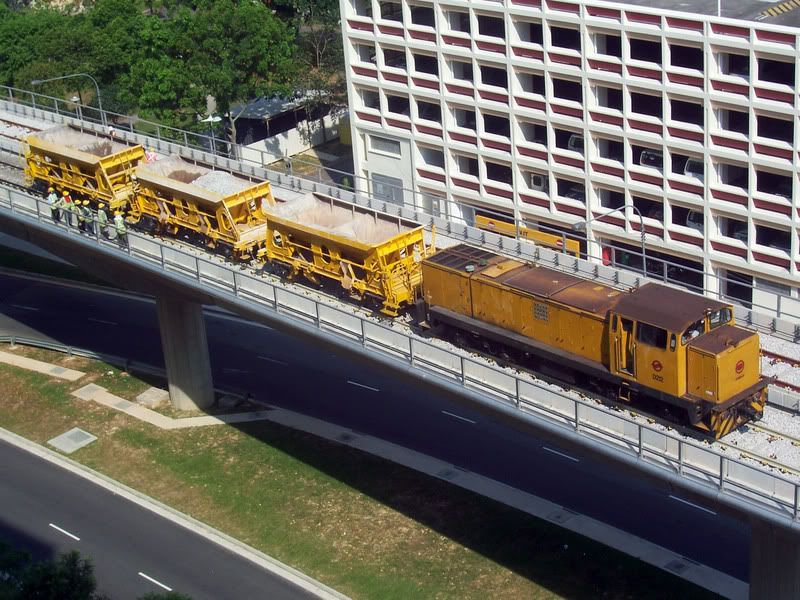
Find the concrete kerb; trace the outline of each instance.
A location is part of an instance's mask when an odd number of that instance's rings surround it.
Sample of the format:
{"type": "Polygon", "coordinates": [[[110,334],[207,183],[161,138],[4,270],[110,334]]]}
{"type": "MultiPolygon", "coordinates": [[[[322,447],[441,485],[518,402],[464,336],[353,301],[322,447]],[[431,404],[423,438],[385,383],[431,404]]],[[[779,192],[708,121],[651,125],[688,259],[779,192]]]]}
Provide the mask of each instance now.
{"type": "Polygon", "coordinates": [[[347,600],[348,597],[281,562],[208,525],[170,507],[85,466],[0,427],[0,439],[64,469],[124,498],[129,501],[180,526],[195,532],[212,542],[256,564],[305,590],[319,598],[327,600],[347,600]]]}

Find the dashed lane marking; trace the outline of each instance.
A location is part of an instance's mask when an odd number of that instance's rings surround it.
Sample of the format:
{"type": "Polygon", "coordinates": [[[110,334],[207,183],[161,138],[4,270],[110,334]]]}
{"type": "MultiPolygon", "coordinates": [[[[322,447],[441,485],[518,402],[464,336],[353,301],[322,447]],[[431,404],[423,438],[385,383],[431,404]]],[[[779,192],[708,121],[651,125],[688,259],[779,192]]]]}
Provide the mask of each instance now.
{"type": "Polygon", "coordinates": [[[138,572],[138,575],[145,579],[169,592],[173,591],[171,588],[142,572],[138,572]]]}
{"type": "Polygon", "coordinates": [[[28,306],[13,304],[11,306],[19,309],[37,312],[40,310],[37,308],[28,306]]]}
{"type": "Polygon", "coordinates": [[[289,363],[281,360],[269,357],[259,355],[257,358],[265,361],[281,365],[282,366],[287,366],[290,364],[289,363]]]}
{"type": "Polygon", "coordinates": [[[118,323],[111,321],[106,320],[92,317],[87,317],[87,320],[90,321],[102,324],[117,326],[119,324],[118,323]]]}
{"type": "Polygon", "coordinates": [[[380,392],[380,389],[370,386],[349,380],[346,382],[351,385],[363,388],[372,391],[376,392],[380,392]]]}
{"type": "Polygon", "coordinates": [[[580,462],[580,459],[561,452],[545,446],[542,446],[542,449],[546,451],[564,458],[574,462],[580,462]]]}
{"type": "Polygon", "coordinates": [[[442,409],[441,413],[456,419],[467,422],[471,424],[475,424],[478,422],[459,415],[443,410],[442,409]]]}
{"type": "Polygon", "coordinates": [[[678,502],[685,504],[694,508],[710,514],[715,516],[717,513],[709,509],[678,497],[673,495],[669,495],[669,498],[678,502]]]}
{"type": "Polygon", "coordinates": [[[50,527],[71,538],[76,541],[80,541],[79,537],[52,523],[48,523],[50,527]]]}

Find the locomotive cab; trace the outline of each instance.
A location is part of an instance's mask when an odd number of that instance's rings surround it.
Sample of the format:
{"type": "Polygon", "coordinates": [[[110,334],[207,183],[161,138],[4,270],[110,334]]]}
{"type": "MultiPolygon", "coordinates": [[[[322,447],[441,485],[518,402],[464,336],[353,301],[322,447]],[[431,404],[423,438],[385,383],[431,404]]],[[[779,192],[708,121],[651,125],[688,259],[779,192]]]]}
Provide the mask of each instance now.
{"type": "Polygon", "coordinates": [[[691,296],[672,288],[648,283],[621,300],[610,315],[609,328],[609,369],[623,380],[619,396],[625,401],[642,385],[656,393],[659,399],[684,411],[689,423],[707,431],[718,438],[752,418],[760,418],[766,399],[767,380],[760,376],[760,358],[759,337],[756,333],[735,325],[732,306],[699,296],[691,296]]]}

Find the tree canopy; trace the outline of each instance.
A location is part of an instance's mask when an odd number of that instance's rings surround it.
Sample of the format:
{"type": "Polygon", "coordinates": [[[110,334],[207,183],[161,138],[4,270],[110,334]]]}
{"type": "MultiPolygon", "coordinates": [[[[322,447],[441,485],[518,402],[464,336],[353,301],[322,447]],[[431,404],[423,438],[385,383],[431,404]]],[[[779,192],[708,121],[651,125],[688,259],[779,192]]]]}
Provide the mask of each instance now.
{"type": "MultiPolygon", "coordinates": [[[[97,0],[84,11],[73,12],[25,8],[16,3],[10,8],[0,4],[0,84],[30,89],[30,82],[75,73],[89,73],[99,82],[104,106],[107,110],[138,114],[164,123],[191,128],[199,115],[206,115],[206,98],[211,95],[216,101],[218,114],[225,115],[234,104],[257,97],[285,93],[294,88],[300,58],[295,22],[282,20],[263,2],[256,0],[197,0],[193,1],[97,0]]],[[[41,85],[36,90],[53,95],[67,94],[81,88],[95,105],[93,86],[76,78],[41,85]]]]}

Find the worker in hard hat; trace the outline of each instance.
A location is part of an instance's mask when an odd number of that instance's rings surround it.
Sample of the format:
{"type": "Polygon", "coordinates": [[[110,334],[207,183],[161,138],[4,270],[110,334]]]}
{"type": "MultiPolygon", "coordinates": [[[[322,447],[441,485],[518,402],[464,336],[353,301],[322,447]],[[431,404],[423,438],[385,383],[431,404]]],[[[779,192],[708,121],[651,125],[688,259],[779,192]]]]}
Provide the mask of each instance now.
{"type": "Polygon", "coordinates": [[[108,239],[109,236],[108,231],[108,216],[105,210],[105,204],[101,202],[98,205],[97,216],[97,222],[98,232],[108,239]]]}
{"type": "Polygon", "coordinates": [[[95,236],[94,225],[94,216],[93,212],[90,207],[90,200],[84,200],[81,207],[82,215],[84,218],[84,231],[90,235],[95,236]]]}
{"type": "Polygon", "coordinates": [[[48,187],[48,195],[46,196],[46,200],[51,212],[52,219],[56,223],[60,222],[59,198],[55,191],[54,187],[48,187]]]}
{"type": "Polygon", "coordinates": [[[71,196],[67,190],[62,191],[62,200],[64,208],[65,218],[66,222],[71,226],[77,226],[78,222],[75,202],[73,202],[71,196]]]}
{"type": "Polygon", "coordinates": [[[76,208],[75,212],[78,220],[78,228],[81,232],[85,232],[86,228],[86,216],[84,212],[83,205],[82,207],[83,201],[78,200],[74,203],[76,208]]]}
{"type": "Polygon", "coordinates": [[[116,233],[120,246],[127,246],[127,230],[122,211],[116,211],[114,219],[114,225],[116,233]]]}

